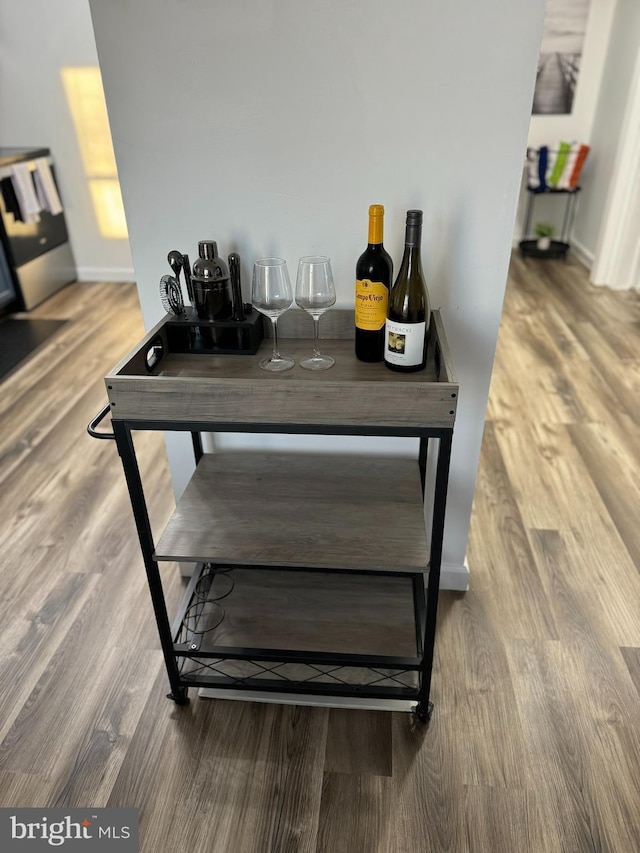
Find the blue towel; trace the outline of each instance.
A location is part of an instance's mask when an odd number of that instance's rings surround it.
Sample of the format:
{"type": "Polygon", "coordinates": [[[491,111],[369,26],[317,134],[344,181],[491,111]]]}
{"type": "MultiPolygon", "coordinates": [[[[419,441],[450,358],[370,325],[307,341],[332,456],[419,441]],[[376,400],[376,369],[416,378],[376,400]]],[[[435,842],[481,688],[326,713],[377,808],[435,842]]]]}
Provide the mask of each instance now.
{"type": "Polygon", "coordinates": [[[546,176],[548,156],[548,146],[541,146],[539,149],[538,165],[539,185],[537,192],[544,192],[546,189],[546,176]]]}

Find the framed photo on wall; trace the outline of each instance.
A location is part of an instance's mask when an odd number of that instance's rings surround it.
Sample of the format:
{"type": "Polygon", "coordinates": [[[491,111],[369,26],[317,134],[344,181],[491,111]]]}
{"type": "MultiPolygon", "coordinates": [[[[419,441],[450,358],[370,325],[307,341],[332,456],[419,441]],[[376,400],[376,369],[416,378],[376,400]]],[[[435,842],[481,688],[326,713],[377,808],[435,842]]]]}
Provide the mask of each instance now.
{"type": "Polygon", "coordinates": [[[578,78],[590,4],[590,0],[547,0],[547,6],[533,102],[533,114],[553,115],[570,114],[572,110],[578,78]]]}

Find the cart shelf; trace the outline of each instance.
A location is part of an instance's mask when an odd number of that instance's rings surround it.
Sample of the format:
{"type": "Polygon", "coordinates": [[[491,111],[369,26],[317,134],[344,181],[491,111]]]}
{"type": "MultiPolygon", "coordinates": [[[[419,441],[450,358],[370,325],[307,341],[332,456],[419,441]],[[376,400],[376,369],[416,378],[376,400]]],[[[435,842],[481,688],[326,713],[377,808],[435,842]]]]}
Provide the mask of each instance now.
{"type": "Polygon", "coordinates": [[[191,581],[173,627],[174,647],[183,683],[202,686],[335,695],[374,695],[396,699],[415,697],[420,685],[423,652],[422,631],[425,619],[424,586],[413,574],[368,573],[365,595],[361,575],[350,572],[236,567],[224,570],[205,563],[191,581]]]}
{"type": "Polygon", "coordinates": [[[331,567],[385,571],[425,571],[428,560],[422,493],[418,463],[411,459],[318,454],[256,453],[204,453],[158,544],[155,556],[158,560],[213,562],[223,564],[234,564],[331,567]]]}

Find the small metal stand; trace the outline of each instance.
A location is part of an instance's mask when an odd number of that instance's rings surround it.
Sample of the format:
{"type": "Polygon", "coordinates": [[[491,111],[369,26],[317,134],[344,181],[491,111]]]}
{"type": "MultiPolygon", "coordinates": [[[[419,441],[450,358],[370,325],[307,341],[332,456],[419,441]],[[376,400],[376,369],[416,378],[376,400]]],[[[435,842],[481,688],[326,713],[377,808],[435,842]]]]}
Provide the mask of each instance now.
{"type": "Polygon", "coordinates": [[[523,256],[551,259],[565,258],[570,246],[569,240],[573,224],[577,196],[580,191],[580,186],[573,189],[547,189],[543,191],[527,188],[528,198],[525,221],[523,231],[523,238],[518,245],[523,256]],[[533,210],[536,198],[542,196],[554,196],[556,195],[565,196],[566,201],[562,227],[559,240],[552,240],[548,249],[539,249],[537,243],[537,239],[530,237],[532,225],[533,210]]]}

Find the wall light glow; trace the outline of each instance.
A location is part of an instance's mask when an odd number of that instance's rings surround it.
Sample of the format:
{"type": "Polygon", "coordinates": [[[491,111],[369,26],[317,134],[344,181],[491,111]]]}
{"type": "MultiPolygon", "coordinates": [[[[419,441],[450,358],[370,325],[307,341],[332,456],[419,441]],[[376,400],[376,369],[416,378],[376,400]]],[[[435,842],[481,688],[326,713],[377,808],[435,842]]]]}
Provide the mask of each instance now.
{"type": "Polygon", "coordinates": [[[62,81],[72,117],[99,229],[102,236],[109,239],[127,239],[128,235],[109,123],[100,70],[95,66],[82,67],[66,67],[61,70],[62,81]]]}
{"type": "Polygon", "coordinates": [[[125,215],[119,183],[117,179],[89,179],[89,188],[100,232],[105,238],[114,239],[127,239],[128,235],[125,215]]]}

